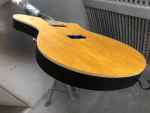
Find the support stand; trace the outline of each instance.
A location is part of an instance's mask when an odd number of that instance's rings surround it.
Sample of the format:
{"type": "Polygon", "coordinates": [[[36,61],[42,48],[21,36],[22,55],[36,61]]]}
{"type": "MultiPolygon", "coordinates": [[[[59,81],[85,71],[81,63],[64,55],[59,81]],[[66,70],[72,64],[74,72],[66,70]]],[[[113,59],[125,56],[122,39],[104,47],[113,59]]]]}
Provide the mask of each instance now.
{"type": "Polygon", "coordinates": [[[43,105],[46,107],[50,106],[50,104],[54,91],[54,90],[66,93],[70,92],[69,93],[69,94],[73,103],[74,107],[76,111],[76,113],[80,113],[79,112],[76,105],[75,100],[76,98],[79,94],[79,89],[77,88],[66,84],[68,91],[68,92],[63,91],[55,88],[57,81],[55,78],[52,88],[52,91],[49,97],[49,100],[43,105]]]}

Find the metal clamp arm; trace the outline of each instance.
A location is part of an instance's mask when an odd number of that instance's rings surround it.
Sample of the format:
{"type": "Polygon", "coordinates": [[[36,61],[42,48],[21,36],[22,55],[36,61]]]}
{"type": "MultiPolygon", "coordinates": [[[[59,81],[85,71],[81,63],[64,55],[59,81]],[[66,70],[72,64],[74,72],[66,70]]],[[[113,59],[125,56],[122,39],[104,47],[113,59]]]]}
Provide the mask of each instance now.
{"type": "Polygon", "coordinates": [[[30,15],[42,18],[43,19],[48,22],[51,22],[56,23],[56,21],[52,18],[45,14],[44,12],[40,11],[40,10],[29,3],[28,0],[12,0],[13,3],[20,6],[20,7],[24,9],[24,11],[28,14],[26,15],[30,15]]]}

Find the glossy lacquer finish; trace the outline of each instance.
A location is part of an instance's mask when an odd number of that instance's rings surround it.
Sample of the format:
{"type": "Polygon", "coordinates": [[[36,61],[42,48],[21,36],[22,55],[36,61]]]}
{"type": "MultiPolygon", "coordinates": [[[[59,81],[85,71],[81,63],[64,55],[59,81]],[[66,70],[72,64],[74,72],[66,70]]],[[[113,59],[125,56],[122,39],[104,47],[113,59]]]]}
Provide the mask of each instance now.
{"type": "Polygon", "coordinates": [[[37,17],[28,16],[24,15],[14,15],[14,27],[17,29],[33,36],[37,36],[37,48],[36,55],[37,61],[41,68],[47,73],[51,76],[63,82],[77,87],[94,90],[113,90],[125,88],[131,86],[136,83],[136,81],[140,76],[146,65],[145,58],[137,51],[133,48],[125,44],[111,38],[96,34],[86,30],[82,28],[78,25],[73,23],[65,23],[61,22],[55,23],[49,23],[37,17]],[[73,35],[81,35],[85,37],[81,39],[73,39],[68,36],[73,35]],[[55,25],[64,25],[63,28],[55,25]],[[20,29],[22,25],[25,29],[20,29]]]}

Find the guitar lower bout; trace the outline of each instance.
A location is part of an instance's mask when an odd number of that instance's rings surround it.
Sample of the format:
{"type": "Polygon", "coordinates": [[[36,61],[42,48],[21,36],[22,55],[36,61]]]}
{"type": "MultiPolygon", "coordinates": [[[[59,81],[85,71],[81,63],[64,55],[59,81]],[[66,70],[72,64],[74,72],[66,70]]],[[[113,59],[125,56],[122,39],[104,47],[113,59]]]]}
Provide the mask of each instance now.
{"type": "Polygon", "coordinates": [[[58,80],[67,84],[82,88],[93,90],[116,90],[126,88],[131,86],[135,84],[141,75],[146,66],[146,61],[142,54],[133,48],[123,43],[108,37],[93,33],[84,29],[78,25],[73,23],[66,23],[62,22],[54,23],[49,23],[40,18],[24,15],[13,15],[13,24],[14,28],[25,33],[37,38],[36,60],[41,68],[48,74],[54,78],[58,80]]]}

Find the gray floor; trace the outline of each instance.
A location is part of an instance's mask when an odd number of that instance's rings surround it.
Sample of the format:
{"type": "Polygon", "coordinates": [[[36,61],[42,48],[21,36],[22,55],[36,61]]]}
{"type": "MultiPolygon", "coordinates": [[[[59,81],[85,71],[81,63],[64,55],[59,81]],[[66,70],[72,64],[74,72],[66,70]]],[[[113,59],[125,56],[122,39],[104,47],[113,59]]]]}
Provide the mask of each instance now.
{"type": "MultiPolygon", "coordinates": [[[[146,91],[140,88],[139,84],[137,82],[135,85],[129,88],[124,89],[116,91],[93,91],[81,89],[80,91],[79,98],[77,98],[76,103],[80,112],[81,113],[150,113],[150,101],[149,97],[150,93],[150,90],[146,91]]],[[[45,108],[44,105],[44,104],[48,98],[48,97],[47,93],[35,106],[31,113],[75,113],[75,110],[68,94],[63,93],[55,91],[50,107],[45,108]]],[[[146,87],[148,86],[147,79],[150,79],[150,67],[148,66],[147,66],[142,75],[140,79],[143,85],[146,87]]],[[[60,82],[57,84],[57,88],[62,89],[67,91],[66,85],[60,82]]]]}
{"type": "MultiPolygon", "coordinates": [[[[150,90],[146,91],[140,88],[139,84],[137,82],[135,85],[129,88],[124,89],[115,91],[93,91],[82,89],[80,91],[79,98],[77,98],[76,103],[80,112],[81,113],[149,113],[150,111],[150,98],[149,100],[150,90]]],[[[37,103],[31,111],[30,113],[75,113],[75,110],[70,98],[68,94],[63,93],[55,91],[55,92],[52,99],[51,104],[49,107],[44,107],[44,103],[48,100],[49,92],[37,103]]],[[[150,67],[148,66],[147,66],[142,75],[140,79],[143,85],[147,88],[148,84],[145,80],[150,79],[150,67]]],[[[66,85],[58,81],[57,88],[67,91],[66,85]]],[[[20,113],[18,112],[12,112],[4,111],[4,107],[0,106],[0,112],[2,108],[3,108],[3,112],[1,113],[20,113]]],[[[14,107],[14,109],[18,109],[19,108],[14,107]]],[[[22,111],[25,109],[21,108],[19,109],[24,109],[22,111]]],[[[8,108],[11,109],[13,108],[8,108]]]]}

